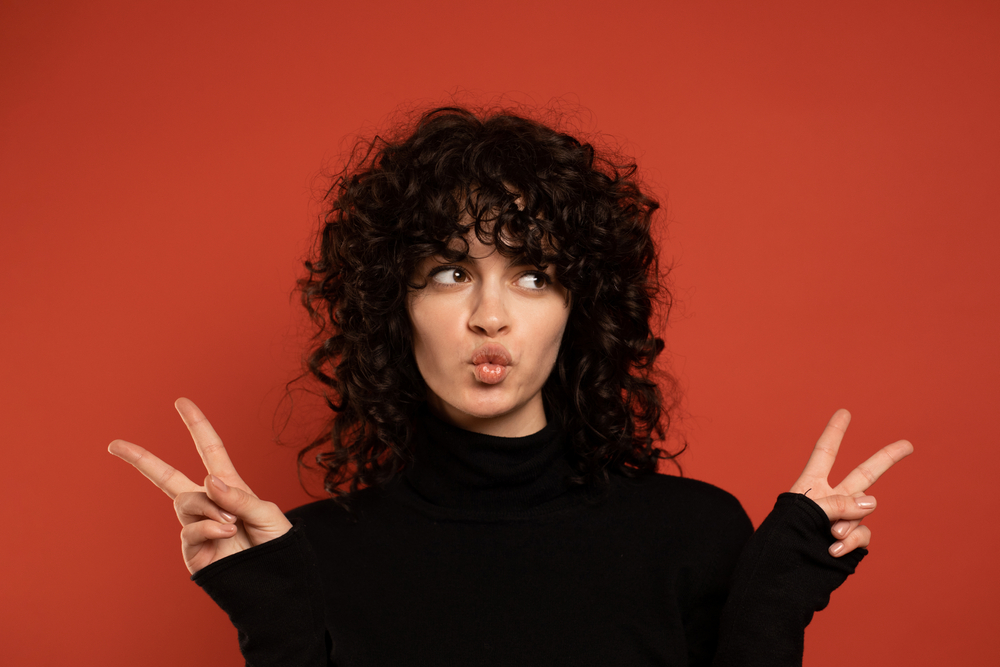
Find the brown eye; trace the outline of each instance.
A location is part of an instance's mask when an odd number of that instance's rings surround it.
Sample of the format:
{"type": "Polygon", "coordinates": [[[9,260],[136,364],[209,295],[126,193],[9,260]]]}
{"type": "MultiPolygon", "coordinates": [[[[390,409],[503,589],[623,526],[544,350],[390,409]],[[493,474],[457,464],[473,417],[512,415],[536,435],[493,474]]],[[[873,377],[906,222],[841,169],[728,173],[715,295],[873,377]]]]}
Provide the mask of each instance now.
{"type": "Polygon", "coordinates": [[[468,278],[467,273],[464,269],[456,267],[441,267],[431,274],[431,279],[440,284],[455,284],[465,282],[468,278]]]}
{"type": "Polygon", "coordinates": [[[538,271],[534,271],[523,274],[518,280],[517,285],[529,290],[543,290],[550,282],[550,278],[546,273],[538,271]]]}

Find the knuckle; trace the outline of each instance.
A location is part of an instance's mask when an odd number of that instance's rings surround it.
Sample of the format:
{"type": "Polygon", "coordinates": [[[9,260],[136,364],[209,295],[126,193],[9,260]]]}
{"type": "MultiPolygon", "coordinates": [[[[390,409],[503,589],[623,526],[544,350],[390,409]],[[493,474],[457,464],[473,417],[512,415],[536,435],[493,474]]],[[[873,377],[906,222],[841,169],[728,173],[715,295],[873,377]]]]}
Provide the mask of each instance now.
{"type": "Polygon", "coordinates": [[[191,516],[198,516],[203,514],[208,503],[206,494],[198,492],[181,492],[174,498],[173,502],[175,510],[191,516]]]}
{"type": "Polygon", "coordinates": [[[213,539],[217,533],[219,524],[215,521],[206,519],[185,525],[181,530],[181,538],[182,544],[189,545],[195,545],[213,539]]]}
{"type": "Polygon", "coordinates": [[[865,478],[869,485],[874,484],[878,477],[872,469],[864,465],[860,465],[857,469],[859,473],[865,478]]]}
{"type": "Polygon", "coordinates": [[[216,454],[216,453],[221,451],[224,452],[225,448],[221,441],[213,441],[206,444],[202,447],[202,452],[207,456],[216,454]]]}
{"type": "Polygon", "coordinates": [[[175,511],[178,515],[192,515],[193,506],[196,501],[195,494],[188,492],[181,492],[173,499],[173,504],[175,511]]]}
{"type": "Polygon", "coordinates": [[[163,487],[177,472],[177,470],[171,466],[167,465],[163,471],[158,475],[157,485],[163,487]]]}
{"type": "Polygon", "coordinates": [[[231,495],[231,507],[239,513],[239,511],[243,511],[249,508],[254,500],[251,496],[241,489],[231,487],[232,494],[231,495]]]}
{"type": "Polygon", "coordinates": [[[815,449],[820,452],[828,456],[835,457],[839,451],[826,442],[821,442],[816,445],[815,449]]]}
{"type": "Polygon", "coordinates": [[[852,526],[850,522],[843,520],[839,520],[833,525],[832,530],[833,534],[840,539],[842,539],[848,535],[852,531],[852,526]]]}

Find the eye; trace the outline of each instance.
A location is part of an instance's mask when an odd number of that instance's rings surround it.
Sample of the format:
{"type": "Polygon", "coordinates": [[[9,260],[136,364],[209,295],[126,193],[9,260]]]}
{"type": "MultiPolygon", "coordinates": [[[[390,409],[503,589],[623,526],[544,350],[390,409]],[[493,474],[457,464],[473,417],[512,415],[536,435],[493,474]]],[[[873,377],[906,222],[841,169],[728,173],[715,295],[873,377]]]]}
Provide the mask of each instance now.
{"type": "Polygon", "coordinates": [[[430,278],[440,284],[456,284],[467,281],[468,275],[464,269],[457,267],[449,267],[440,267],[431,273],[430,278]]]}
{"type": "Polygon", "coordinates": [[[518,278],[517,284],[521,287],[530,290],[541,290],[551,283],[551,279],[545,272],[539,271],[532,271],[524,274],[518,278]]]}

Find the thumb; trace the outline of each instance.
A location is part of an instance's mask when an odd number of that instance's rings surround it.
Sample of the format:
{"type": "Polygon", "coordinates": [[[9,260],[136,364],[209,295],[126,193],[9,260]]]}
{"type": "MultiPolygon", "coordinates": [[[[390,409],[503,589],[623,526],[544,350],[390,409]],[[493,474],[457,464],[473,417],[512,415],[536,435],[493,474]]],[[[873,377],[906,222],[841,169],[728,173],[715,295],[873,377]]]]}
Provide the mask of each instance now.
{"type": "Polygon", "coordinates": [[[208,475],[205,480],[205,487],[207,496],[220,507],[242,520],[246,526],[266,530],[274,529],[287,524],[287,520],[278,507],[273,503],[261,500],[246,490],[225,484],[221,479],[213,475],[208,475]]]}
{"type": "Polygon", "coordinates": [[[830,521],[847,520],[857,520],[868,516],[876,508],[876,499],[872,496],[831,495],[813,500],[826,512],[830,521]]]}

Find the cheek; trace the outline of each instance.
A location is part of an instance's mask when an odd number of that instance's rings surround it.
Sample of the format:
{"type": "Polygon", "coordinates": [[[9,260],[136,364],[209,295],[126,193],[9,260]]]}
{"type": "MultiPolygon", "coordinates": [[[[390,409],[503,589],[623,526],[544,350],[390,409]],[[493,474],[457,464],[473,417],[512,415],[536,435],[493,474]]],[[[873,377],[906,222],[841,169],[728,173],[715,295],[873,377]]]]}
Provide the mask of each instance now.
{"type": "Polygon", "coordinates": [[[543,348],[540,352],[544,359],[554,363],[560,347],[567,324],[569,311],[565,308],[552,308],[539,315],[536,321],[536,329],[540,334],[538,338],[539,342],[543,342],[543,348]]]}
{"type": "Polygon", "coordinates": [[[444,350],[448,348],[446,326],[447,320],[443,313],[439,313],[428,303],[419,301],[409,306],[409,311],[415,360],[422,374],[432,371],[439,361],[444,350]]]}

